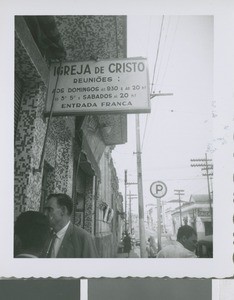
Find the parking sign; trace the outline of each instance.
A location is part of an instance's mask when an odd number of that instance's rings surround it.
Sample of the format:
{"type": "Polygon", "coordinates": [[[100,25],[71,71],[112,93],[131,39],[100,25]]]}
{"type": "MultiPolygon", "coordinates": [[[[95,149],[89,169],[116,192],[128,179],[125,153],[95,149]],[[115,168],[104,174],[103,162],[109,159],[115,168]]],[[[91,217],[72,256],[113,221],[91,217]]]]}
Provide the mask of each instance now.
{"type": "Polygon", "coordinates": [[[157,182],[153,182],[150,187],[150,191],[153,196],[157,198],[161,198],[161,197],[165,196],[165,195],[167,192],[167,188],[166,184],[161,181],[155,181],[157,182]]]}

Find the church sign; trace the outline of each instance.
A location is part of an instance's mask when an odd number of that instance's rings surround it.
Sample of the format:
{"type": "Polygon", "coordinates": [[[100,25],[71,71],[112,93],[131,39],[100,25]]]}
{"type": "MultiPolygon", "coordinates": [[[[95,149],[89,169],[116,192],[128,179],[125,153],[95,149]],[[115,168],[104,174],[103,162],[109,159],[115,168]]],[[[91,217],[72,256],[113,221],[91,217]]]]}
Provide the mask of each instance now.
{"type": "Polygon", "coordinates": [[[102,113],[149,113],[150,111],[148,70],[146,58],[129,58],[127,59],[106,60],[98,61],[76,62],[63,62],[60,67],[60,63],[54,63],[51,65],[48,91],[47,95],[46,114],[50,113],[52,102],[54,96],[53,114],[58,115],[72,115],[102,113]]]}

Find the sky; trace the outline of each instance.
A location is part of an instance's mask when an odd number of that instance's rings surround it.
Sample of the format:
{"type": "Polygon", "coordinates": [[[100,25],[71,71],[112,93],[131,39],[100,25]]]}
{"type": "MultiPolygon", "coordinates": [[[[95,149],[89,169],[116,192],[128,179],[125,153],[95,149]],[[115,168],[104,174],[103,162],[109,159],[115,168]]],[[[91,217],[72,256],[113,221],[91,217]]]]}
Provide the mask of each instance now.
{"type": "MultiPolygon", "coordinates": [[[[182,200],[188,201],[191,194],[206,194],[208,191],[206,178],[199,167],[191,167],[191,159],[198,158],[205,158],[206,151],[210,160],[213,152],[212,143],[212,113],[214,104],[213,99],[213,17],[207,16],[127,16],[128,36],[127,35],[128,57],[146,57],[148,61],[149,75],[149,85],[150,93],[172,93],[172,96],[157,96],[151,99],[151,114],[140,114],[140,132],[142,159],[143,192],[144,204],[156,204],[156,199],[150,194],[150,185],[155,181],[163,181],[167,187],[167,194],[161,199],[166,202],[178,198],[175,194],[174,190],[184,189],[182,200]]],[[[128,182],[137,182],[137,170],[136,157],[133,153],[136,149],[135,115],[128,114],[128,143],[116,146],[112,153],[120,183],[120,191],[124,194],[124,170],[127,169],[128,175],[128,182]]],[[[130,185],[127,194],[137,194],[137,185],[130,185]]],[[[132,210],[137,212],[137,200],[133,200],[132,210]]]]}

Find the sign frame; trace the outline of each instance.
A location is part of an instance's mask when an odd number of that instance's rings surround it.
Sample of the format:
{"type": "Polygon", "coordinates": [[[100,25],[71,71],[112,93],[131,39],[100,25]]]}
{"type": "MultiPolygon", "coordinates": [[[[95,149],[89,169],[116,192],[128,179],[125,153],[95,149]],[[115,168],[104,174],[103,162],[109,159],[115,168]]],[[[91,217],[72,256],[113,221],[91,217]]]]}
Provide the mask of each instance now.
{"type": "Polygon", "coordinates": [[[50,113],[55,88],[56,87],[55,97],[52,111],[54,115],[60,116],[94,114],[111,114],[150,113],[151,109],[150,100],[148,67],[147,59],[142,57],[131,57],[133,58],[107,59],[94,61],[66,62],[61,62],[61,69],[59,69],[60,64],[57,62],[51,64],[47,94],[47,100],[44,113],[47,117],[50,113]],[[58,77],[57,88],[56,85],[57,76],[58,77]],[[96,80],[102,80],[99,82],[96,80]]]}

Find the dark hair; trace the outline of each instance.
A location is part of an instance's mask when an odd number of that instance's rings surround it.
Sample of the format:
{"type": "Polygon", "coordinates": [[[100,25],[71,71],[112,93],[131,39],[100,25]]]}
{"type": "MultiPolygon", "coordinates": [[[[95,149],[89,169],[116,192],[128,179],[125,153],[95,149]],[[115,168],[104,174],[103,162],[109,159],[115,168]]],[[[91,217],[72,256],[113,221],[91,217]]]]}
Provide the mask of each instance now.
{"type": "Polygon", "coordinates": [[[60,193],[55,194],[57,193],[53,194],[50,194],[47,199],[48,200],[50,200],[52,198],[56,198],[57,200],[57,204],[60,206],[65,206],[67,209],[69,217],[72,213],[73,207],[73,202],[71,198],[68,195],[60,193]]]}
{"type": "Polygon", "coordinates": [[[36,253],[38,253],[43,249],[48,238],[50,233],[50,227],[48,219],[45,215],[39,212],[33,211],[28,211],[20,214],[17,219],[14,226],[14,233],[20,240],[21,245],[21,249],[17,249],[17,245],[15,245],[15,255],[20,254],[19,252],[25,250],[30,250],[36,253]]]}
{"type": "Polygon", "coordinates": [[[190,226],[188,225],[183,225],[185,226],[181,226],[178,230],[177,236],[177,240],[180,240],[184,235],[187,238],[191,237],[193,234],[197,235],[196,231],[190,226]]]}

